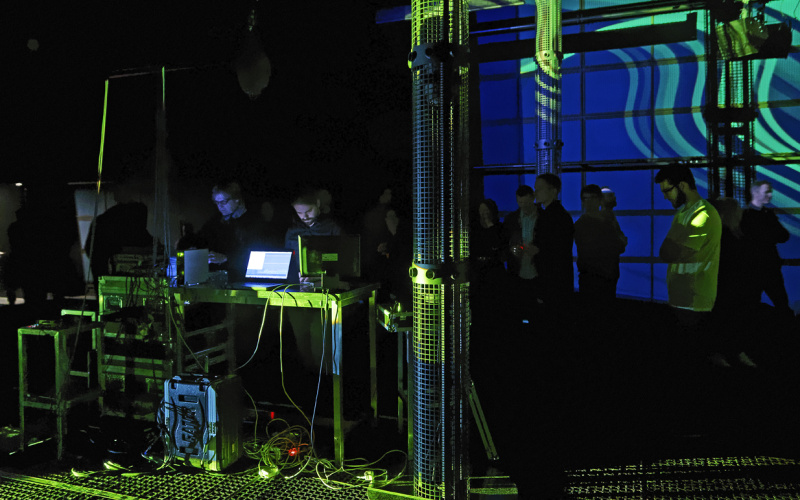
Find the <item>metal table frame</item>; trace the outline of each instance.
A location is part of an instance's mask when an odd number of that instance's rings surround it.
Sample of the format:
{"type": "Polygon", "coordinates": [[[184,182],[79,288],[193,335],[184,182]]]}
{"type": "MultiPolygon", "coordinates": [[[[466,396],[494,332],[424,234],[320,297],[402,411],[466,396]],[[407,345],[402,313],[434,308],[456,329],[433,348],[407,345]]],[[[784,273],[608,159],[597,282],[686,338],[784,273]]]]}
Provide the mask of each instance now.
{"type": "Polygon", "coordinates": [[[171,292],[179,306],[194,303],[213,303],[259,305],[265,305],[269,299],[270,305],[289,307],[312,308],[318,309],[327,307],[330,312],[333,336],[333,365],[332,369],[333,391],[334,459],[337,465],[342,465],[344,460],[343,399],[342,375],[343,369],[342,317],[341,309],[368,299],[369,306],[369,331],[370,405],[373,411],[373,418],[376,422],[378,417],[377,396],[377,374],[376,329],[374,320],[376,313],[376,292],[379,287],[377,283],[365,284],[347,291],[328,292],[322,291],[294,291],[290,288],[286,291],[277,291],[262,289],[235,290],[200,286],[177,287],[171,288],[171,292]]]}
{"type": "MultiPolygon", "coordinates": [[[[20,450],[24,452],[27,446],[26,423],[26,408],[49,411],[55,414],[56,427],[57,459],[61,461],[64,451],[64,442],[67,431],[67,412],[76,404],[89,402],[98,398],[101,391],[93,384],[97,365],[96,354],[101,351],[100,340],[101,324],[95,322],[96,313],[85,311],[61,310],[61,316],[85,316],[79,332],[78,326],[43,326],[35,325],[18,328],[18,371],[19,393],[19,428],[20,450]],[[46,337],[52,339],[55,363],[53,394],[29,394],[28,372],[32,369],[29,365],[28,340],[35,337],[46,337]],[[91,334],[91,343],[87,356],[87,371],[72,370],[70,364],[74,345],[72,341],[78,334],[91,334]],[[85,379],[82,388],[75,377],[85,379]]],[[[34,365],[38,360],[35,355],[31,357],[34,365]]]]}

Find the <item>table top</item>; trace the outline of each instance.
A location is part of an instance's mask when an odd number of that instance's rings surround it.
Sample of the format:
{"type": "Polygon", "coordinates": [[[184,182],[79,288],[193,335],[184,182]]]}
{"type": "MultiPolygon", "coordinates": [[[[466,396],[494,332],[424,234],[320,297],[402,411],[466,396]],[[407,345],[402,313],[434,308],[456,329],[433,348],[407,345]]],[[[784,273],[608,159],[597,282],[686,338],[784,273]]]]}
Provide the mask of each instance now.
{"type": "Polygon", "coordinates": [[[362,301],[379,288],[379,283],[363,283],[348,290],[342,290],[328,291],[320,289],[311,290],[307,289],[298,289],[297,285],[269,289],[263,288],[238,289],[220,288],[200,285],[192,286],[171,287],[170,290],[177,300],[185,304],[209,302],[216,303],[263,305],[269,300],[269,305],[291,307],[302,307],[317,308],[324,307],[334,301],[341,307],[362,301]]]}

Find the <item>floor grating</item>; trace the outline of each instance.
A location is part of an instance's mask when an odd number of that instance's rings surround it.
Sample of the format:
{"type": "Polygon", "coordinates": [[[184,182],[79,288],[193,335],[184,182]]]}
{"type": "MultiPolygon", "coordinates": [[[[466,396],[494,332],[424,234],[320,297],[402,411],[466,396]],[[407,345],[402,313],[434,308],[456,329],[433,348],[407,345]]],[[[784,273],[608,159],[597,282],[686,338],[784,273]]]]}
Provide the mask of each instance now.
{"type": "MultiPolygon", "coordinates": [[[[667,500],[722,499],[787,500],[800,498],[800,462],[793,459],[760,456],[756,457],[734,457],[667,459],[624,466],[565,470],[566,487],[562,498],[579,500],[638,499],[667,500]]],[[[323,483],[317,477],[305,476],[288,479],[282,478],[265,479],[254,473],[227,474],[202,472],[138,473],[102,472],[79,478],[69,472],[30,476],[0,470],[0,498],[38,500],[61,499],[81,500],[108,499],[133,500],[154,499],[197,500],[248,500],[252,499],[301,500],[366,500],[370,498],[365,486],[352,487],[336,482],[323,483]]],[[[511,495],[491,498],[517,498],[511,495]]]]}
{"type": "Polygon", "coordinates": [[[75,477],[70,472],[47,475],[40,477],[22,475],[0,471],[0,499],[31,500],[68,499],[74,500],[105,499],[136,500],[146,499],[205,500],[248,500],[252,499],[299,500],[368,500],[366,487],[351,487],[331,482],[326,484],[314,477],[299,477],[291,479],[276,478],[270,479],[261,478],[257,474],[183,473],[157,474],[98,474],[87,477],[75,477]]]}
{"type": "Polygon", "coordinates": [[[667,459],[645,464],[589,469],[567,470],[567,487],[565,493],[568,498],[584,500],[617,499],[621,500],[638,498],[657,499],[756,499],[763,500],[800,498],[800,464],[792,459],[769,457],[728,457],[724,458],[703,458],[667,459]]]}

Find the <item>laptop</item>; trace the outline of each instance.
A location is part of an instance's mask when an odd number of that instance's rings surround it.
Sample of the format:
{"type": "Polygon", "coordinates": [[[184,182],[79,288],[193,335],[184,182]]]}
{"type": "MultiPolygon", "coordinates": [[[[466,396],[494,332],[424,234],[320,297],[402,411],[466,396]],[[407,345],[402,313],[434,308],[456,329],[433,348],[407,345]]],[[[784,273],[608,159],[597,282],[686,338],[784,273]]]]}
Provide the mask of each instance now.
{"type": "Polygon", "coordinates": [[[267,288],[283,285],[299,283],[299,273],[291,250],[268,251],[254,250],[249,252],[246,269],[244,273],[245,281],[231,283],[229,287],[238,289],[267,288]]]}

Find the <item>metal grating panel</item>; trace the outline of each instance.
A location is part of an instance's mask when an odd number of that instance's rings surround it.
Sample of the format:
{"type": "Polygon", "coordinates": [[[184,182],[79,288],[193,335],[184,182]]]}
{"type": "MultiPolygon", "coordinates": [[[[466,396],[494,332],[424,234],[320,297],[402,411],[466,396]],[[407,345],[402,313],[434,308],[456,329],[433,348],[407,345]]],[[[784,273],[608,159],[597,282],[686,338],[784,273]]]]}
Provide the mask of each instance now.
{"type": "Polygon", "coordinates": [[[565,490],[568,498],[593,499],[663,499],[726,498],[771,500],[800,498],[800,468],[794,460],[769,457],[733,457],[729,458],[707,458],[665,459],[654,463],[591,469],[581,469],[566,472],[570,483],[565,490]]]}
{"type": "Polygon", "coordinates": [[[2,481],[0,484],[0,498],[20,500],[53,500],[57,499],[62,500],[93,500],[105,497],[96,496],[86,493],[81,493],[66,491],[62,491],[46,485],[40,484],[26,483],[14,481],[2,481]]]}
{"type": "Polygon", "coordinates": [[[315,477],[300,477],[292,479],[265,479],[255,475],[207,473],[198,471],[198,473],[138,474],[128,476],[116,474],[112,475],[100,473],[89,477],[75,477],[69,473],[54,474],[42,478],[12,475],[14,479],[8,479],[8,475],[0,473],[3,478],[0,482],[0,498],[42,500],[59,499],[71,499],[80,500],[116,498],[123,499],[230,500],[266,499],[275,500],[368,500],[366,487],[349,487],[340,483],[329,482],[327,485],[315,477]]]}
{"type": "MultiPolygon", "coordinates": [[[[751,109],[753,100],[751,80],[752,66],[752,61],[719,61],[718,66],[718,72],[720,76],[718,92],[718,104],[721,109],[732,110],[742,110],[751,109]]],[[[733,121],[717,123],[716,126],[721,129],[718,144],[720,155],[727,158],[749,155],[752,151],[753,121],[733,121]]]]}
{"type": "Polygon", "coordinates": [[[712,10],[707,12],[705,21],[706,41],[707,79],[706,83],[708,99],[706,113],[708,140],[708,154],[713,159],[708,171],[709,181],[709,191],[728,197],[732,197],[744,205],[746,201],[746,194],[754,177],[754,168],[752,163],[754,136],[754,126],[757,114],[754,104],[755,100],[752,83],[753,73],[753,61],[729,60],[721,56],[719,30],[724,24],[719,21],[712,10]]]}

